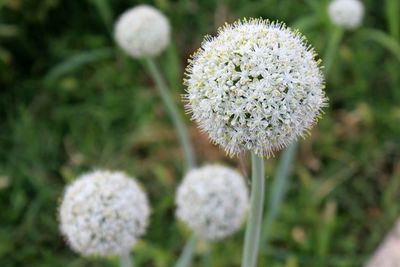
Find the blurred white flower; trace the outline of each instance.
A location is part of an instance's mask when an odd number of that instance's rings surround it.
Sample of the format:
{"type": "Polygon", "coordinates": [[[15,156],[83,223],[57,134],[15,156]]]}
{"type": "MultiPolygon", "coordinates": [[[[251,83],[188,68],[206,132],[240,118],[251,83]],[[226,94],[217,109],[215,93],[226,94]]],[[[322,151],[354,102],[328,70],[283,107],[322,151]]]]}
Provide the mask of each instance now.
{"type": "Polygon", "coordinates": [[[333,0],[328,7],[328,12],[331,19],[332,23],[340,27],[347,29],[353,29],[357,28],[361,25],[364,13],[364,7],[361,1],[357,0],[333,0]]]}
{"type": "Polygon", "coordinates": [[[191,170],[185,177],[177,192],[176,202],[177,206],[177,217],[186,224],[201,239],[211,241],[221,239],[236,232],[241,226],[245,217],[249,204],[248,191],[243,178],[238,172],[230,168],[218,165],[210,165],[200,168],[191,170]]]}
{"type": "Polygon", "coordinates": [[[305,42],[305,38],[297,32],[292,31],[279,23],[273,23],[260,19],[250,19],[236,22],[232,25],[227,25],[220,29],[217,37],[206,37],[201,47],[190,62],[186,72],[187,95],[185,95],[186,107],[202,130],[208,132],[211,140],[220,145],[232,156],[245,150],[251,150],[260,156],[269,155],[274,151],[282,148],[304,134],[316,121],[327,101],[324,91],[324,79],[313,49],[305,42]]]}
{"type": "Polygon", "coordinates": [[[118,255],[128,252],[136,242],[139,236],[144,233],[147,226],[150,210],[147,197],[135,180],[120,172],[98,171],[82,175],[70,185],[66,189],[59,211],[61,232],[63,233],[72,249],[81,254],[87,256],[97,255],[98,256],[107,256],[118,255]]]}
{"type": "Polygon", "coordinates": [[[147,5],[139,5],[139,6],[129,9],[121,15],[115,25],[115,39],[119,46],[128,54],[135,58],[150,57],[158,55],[161,52],[166,48],[170,41],[170,25],[168,20],[159,10],[147,5]]]}

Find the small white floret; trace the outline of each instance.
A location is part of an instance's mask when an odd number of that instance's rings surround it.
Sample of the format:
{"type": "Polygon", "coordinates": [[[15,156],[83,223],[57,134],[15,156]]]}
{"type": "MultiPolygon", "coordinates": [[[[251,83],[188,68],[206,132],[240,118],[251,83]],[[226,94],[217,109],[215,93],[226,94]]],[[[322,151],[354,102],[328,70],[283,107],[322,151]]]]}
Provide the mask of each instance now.
{"type": "Polygon", "coordinates": [[[363,19],[364,11],[364,6],[361,1],[357,0],[333,0],[328,7],[328,12],[332,22],[333,23],[338,26],[347,29],[353,29],[358,28],[361,24],[363,19]]]}
{"type": "Polygon", "coordinates": [[[166,48],[170,41],[170,25],[168,20],[159,10],[147,5],[139,5],[139,6],[129,9],[120,16],[115,25],[115,38],[117,43],[123,50],[134,58],[151,57],[155,56],[162,52],[166,48]]]}
{"type": "Polygon", "coordinates": [[[236,232],[241,226],[245,217],[249,205],[248,190],[242,176],[236,171],[230,168],[218,165],[210,165],[197,169],[191,170],[185,177],[177,192],[176,202],[177,206],[177,217],[182,221],[201,239],[211,241],[221,239],[236,232]]]}
{"type": "Polygon", "coordinates": [[[139,186],[135,180],[120,172],[98,171],[83,175],[66,188],[64,196],[59,210],[60,224],[61,231],[65,236],[69,244],[73,250],[85,256],[108,256],[119,255],[128,252],[137,241],[138,238],[144,233],[147,226],[150,212],[147,196],[139,186]]]}

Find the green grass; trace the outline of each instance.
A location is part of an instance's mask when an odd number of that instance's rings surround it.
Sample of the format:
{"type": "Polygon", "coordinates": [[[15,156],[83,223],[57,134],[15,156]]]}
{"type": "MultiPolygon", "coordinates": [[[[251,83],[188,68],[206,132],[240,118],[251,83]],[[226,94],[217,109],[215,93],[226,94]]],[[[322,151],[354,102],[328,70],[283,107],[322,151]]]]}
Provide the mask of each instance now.
{"type": "MultiPolygon", "coordinates": [[[[138,178],[148,191],[153,209],[150,226],[146,235],[134,250],[136,266],[172,266],[190,233],[174,219],[174,192],[182,176],[182,155],[177,138],[152,81],[140,63],[129,59],[116,48],[108,29],[110,20],[138,1],[114,1],[10,0],[0,4],[0,21],[1,29],[12,29],[12,34],[0,35],[0,266],[69,266],[117,266],[117,259],[82,259],[69,249],[58,231],[57,208],[64,186],[82,172],[97,168],[121,169],[138,178]]],[[[342,267],[361,266],[378,244],[400,213],[400,63],[398,59],[399,15],[378,1],[366,0],[366,16],[362,29],[344,33],[327,80],[327,94],[330,99],[330,106],[311,136],[301,141],[286,198],[269,235],[270,247],[262,247],[259,266],[278,267],[342,267]],[[381,33],[370,36],[371,30],[381,33]]],[[[333,30],[325,11],[327,1],[315,0],[300,1],[284,0],[249,1],[245,0],[205,1],[177,0],[158,0],[150,3],[159,7],[170,17],[173,28],[173,43],[158,60],[161,65],[178,104],[184,88],[181,84],[187,57],[198,47],[204,33],[214,33],[223,22],[246,16],[277,19],[300,28],[320,55],[324,55],[333,30]]],[[[244,230],[234,236],[211,247],[210,266],[239,266],[244,230]]],[[[225,162],[248,172],[250,167],[239,159],[229,159],[217,148],[209,144],[206,137],[191,124],[191,132],[200,162],[225,162]]],[[[267,163],[267,196],[278,161],[278,155],[267,163]]],[[[193,266],[202,266],[200,256],[193,266]]],[[[205,251],[205,244],[200,244],[198,252],[205,251]]],[[[384,3],[398,8],[393,0],[384,3]]]]}

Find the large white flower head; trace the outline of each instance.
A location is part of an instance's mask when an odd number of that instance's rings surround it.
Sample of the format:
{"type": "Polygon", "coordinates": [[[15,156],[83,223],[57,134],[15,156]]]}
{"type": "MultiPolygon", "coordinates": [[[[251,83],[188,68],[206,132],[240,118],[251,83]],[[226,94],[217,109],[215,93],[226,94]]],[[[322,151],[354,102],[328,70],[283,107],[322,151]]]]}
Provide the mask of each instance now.
{"type": "Polygon", "coordinates": [[[70,185],[66,189],[59,211],[61,232],[64,234],[69,244],[74,251],[86,256],[108,256],[119,255],[129,251],[137,241],[138,238],[144,233],[147,226],[150,210],[147,197],[135,180],[120,172],[98,171],[82,175],[70,185]]]}
{"type": "Polygon", "coordinates": [[[115,25],[115,37],[116,41],[121,48],[130,55],[135,58],[150,57],[155,56],[162,52],[166,48],[170,41],[170,25],[168,20],[159,10],[147,5],[139,5],[124,12],[117,21],[115,25]]]}
{"type": "Polygon", "coordinates": [[[259,156],[268,156],[305,133],[315,122],[321,112],[321,108],[326,105],[323,76],[314,51],[305,41],[304,37],[279,23],[273,23],[260,19],[251,19],[236,22],[232,25],[226,25],[220,29],[217,37],[206,37],[201,47],[193,57],[187,69],[185,83],[187,87],[187,92],[185,96],[186,106],[195,121],[199,124],[200,128],[208,133],[212,141],[222,146],[231,156],[246,150],[254,151],[259,156]]]}
{"type": "Polygon", "coordinates": [[[176,198],[177,210],[177,217],[191,228],[200,239],[212,241],[221,239],[236,232],[241,226],[245,217],[249,204],[248,191],[243,178],[238,172],[230,168],[219,165],[209,165],[201,168],[191,170],[185,177],[178,189],[176,198]]]}
{"type": "Polygon", "coordinates": [[[361,25],[364,13],[364,7],[361,1],[357,0],[332,0],[328,7],[328,12],[332,22],[333,23],[338,26],[347,29],[353,29],[357,28],[361,25]]]}

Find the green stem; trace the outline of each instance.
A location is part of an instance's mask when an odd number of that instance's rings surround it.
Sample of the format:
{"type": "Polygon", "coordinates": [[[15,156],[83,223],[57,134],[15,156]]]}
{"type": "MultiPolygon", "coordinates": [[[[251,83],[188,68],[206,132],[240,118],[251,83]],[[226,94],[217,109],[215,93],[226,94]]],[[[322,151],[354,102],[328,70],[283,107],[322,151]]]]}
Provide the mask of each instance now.
{"type": "Polygon", "coordinates": [[[131,259],[130,254],[129,252],[126,253],[121,255],[120,258],[120,267],[133,267],[133,263],[131,259]]]}
{"type": "Polygon", "coordinates": [[[268,242],[270,228],[277,216],[281,205],[285,196],[289,181],[290,176],[289,175],[298,146],[298,142],[294,142],[285,149],[279,163],[274,180],[271,188],[267,212],[264,217],[263,224],[262,238],[261,243],[264,244],[268,242]]]}
{"type": "Polygon", "coordinates": [[[245,240],[243,252],[242,263],[241,267],[255,267],[257,263],[258,252],[259,250],[261,229],[264,197],[265,178],[264,177],[264,163],[263,159],[258,156],[252,151],[252,170],[250,210],[246,229],[245,240]]]}
{"type": "Polygon", "coordinates": [[[192,146],[190,140],[189,136],[188,131],[178,110],[172,98],[171,97],[165,81],[164,80],[155,62],[152,58],[147,58],[146,61],[149,71],[157,86],[159,92],[166,108],[176,129],[184,152],[186,164],[186,171],[187,171],[195,167],[195,158],[192,146]]]}
{"type": "Polygon", "coordinates": [[[390,34],[395,40],[399,40],[400,34],[400,20],[398,15],[400,11],[400,4],[398,0],[386,0],[385,8],[386,10],[386,15],[388,22],[388,26],[390,34]]]}
{"type": "Polygon", "coordinates": [[[324,64],[326,75],[330,70],[333,65],[337,50],[343,36],[343,29],[339,27],[335,27],[332,34],[331,34],[327,49],[323,58],[324,60],[323,64],[324,64]]]}
{"type": "Polygon", "coordinates": [[[194,256],[194,251],[198,241],[196,237],[194,236],[192,236],[187,242],[181,255],[180,256],[180,257],[174,266],[175,267],[186,267],[190,266],[194,256]]]}
{"type": "Polygon", "coordinates": [[[204,252],[203,251],[202,260],[202,264],[201,266],[205,267],[209,267],[211,266],[212,254],[211,244],[209,243],[208,243],[206,248],[204,252]]]}

